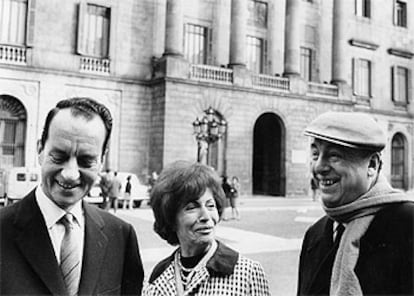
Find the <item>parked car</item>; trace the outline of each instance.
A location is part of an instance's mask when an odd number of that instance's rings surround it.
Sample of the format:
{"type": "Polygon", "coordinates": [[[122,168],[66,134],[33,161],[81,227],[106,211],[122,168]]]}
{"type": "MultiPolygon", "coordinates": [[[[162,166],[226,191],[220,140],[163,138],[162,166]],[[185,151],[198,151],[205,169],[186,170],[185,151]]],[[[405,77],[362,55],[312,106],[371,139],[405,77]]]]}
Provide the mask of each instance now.
{"type": "Polygon", "coordinates": [[[103,199],[101,192],[100,183],[100,178],[98,178],[95,182],[93,186],[90,191],[86,197],[83,199],[89,203],[96,204],[100,205],[101,203],[102,205],[103,199]]]}
{"type": "Polygon", "coordinates": [[[40,172],[40,168],[30,167],[14,167],[2,172],[0,180],[1,184],[0,188],[4,201],[4,205],[8,204],[21,199],[28,193],[36,186],[40,184],[41,175],[40,172]]]}

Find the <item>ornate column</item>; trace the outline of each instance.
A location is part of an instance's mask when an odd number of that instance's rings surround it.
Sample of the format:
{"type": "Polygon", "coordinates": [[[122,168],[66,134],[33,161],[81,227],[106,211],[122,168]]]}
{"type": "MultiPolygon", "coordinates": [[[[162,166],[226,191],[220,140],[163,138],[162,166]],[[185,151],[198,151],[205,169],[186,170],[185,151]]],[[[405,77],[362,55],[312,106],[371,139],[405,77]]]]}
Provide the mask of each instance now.
{"type": "Polygon", "coordinates": [[[230,43],[230,65],[233,66],[237,65],[241,66],[245,66],[246,61],[245,57],[246,39],[247,13],[247,0],[232,0],[231,4],[231,8],[230,43]]]}
{"type": "Polygon", "coordinates": [[[284,68],[284,76],[300,76],[300,45],[301,31],[302,9],[301,0],[287,0],[286,3],[286,15],[285,38],[285,45],[284,68]]]}
{"type": "Polygon", "coordinates": [[[183,55],[183,0],[167,0],[166,23],[165,51],[163,55],[183,55]]]}
{"type": "MultiPolygon", "coordinates": [[[[346,1],[340,0],[334,0],[333,19],[333,31],[332,54],[332,82],[336,84],[343,84],[347,83],[346,58],[345,54],[347,45],[346,36],[346,28],[347,24],[346,19],[346,9],[348,9],[346,1]]],[[[351,63],[351,61],[348,62],[351,63]]]]}
{"type": "Polygon", "coordinates": [[[278,0],[276,1],[269,1],[268,7],[269,11],[268,18],[268,40],[269,48],[268,53],[271,62],[271,66],[269,74],[282,74],[284,71],[284,48],[285,36],[284,32],[285,28],[285,18],[286,0],[278,0]]]}
{"type": "Polygon", "coordinates": [[[231,21],[230,19],[231,1],[217,0],[215,2],[214,14],[213,19],[213,49],[213,65],[220,66],[229,64],[230,38],[230,25],[231,21]]]}

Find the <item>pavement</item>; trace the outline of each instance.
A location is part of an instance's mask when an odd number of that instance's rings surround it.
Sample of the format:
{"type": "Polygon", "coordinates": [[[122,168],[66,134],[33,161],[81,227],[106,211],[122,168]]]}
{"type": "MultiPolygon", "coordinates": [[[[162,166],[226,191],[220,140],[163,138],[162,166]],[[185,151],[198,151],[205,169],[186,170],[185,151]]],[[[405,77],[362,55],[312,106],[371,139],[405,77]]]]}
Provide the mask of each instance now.
{"type": "MultiPolygon", "coordinates": [[[[241,220],[223,221],[217,225],[216,235],[218,239],[247,257],[260,259],[271,254],[281,256],[285,254],[291,254],[295,261],[287,264],[297,266],[296,257],[300,250],[304,231],[307,227],[321,217],[323,213],[319,202],[314,202],[309,198],[286,198],[264,197],[239,197],[239,209],[241,220]],[[285,224],[280,224],[281,220],[290,220],[285,224]]],[[[140,248],[146,270],[151,270],[155,263],[170,255],[176,247],[170,246],[158,237],[154,232],[150,233],[154,219],[152,211],[148,206],[130,211],[126,210],[117,211],[117,215],[129,221],[135,221],[134,225],[141,224],[136,228],[139,236],[141,231],[141,242],[144,234],[146,241],[140,248]],[[142,228],[147,229],[143,234],[142,228]]],[[[294,287],[295,283],[291,283],[289,294],[294,287]]],[[[291,273],[295,276],[297,270],[293,268],[291,273]]]]}

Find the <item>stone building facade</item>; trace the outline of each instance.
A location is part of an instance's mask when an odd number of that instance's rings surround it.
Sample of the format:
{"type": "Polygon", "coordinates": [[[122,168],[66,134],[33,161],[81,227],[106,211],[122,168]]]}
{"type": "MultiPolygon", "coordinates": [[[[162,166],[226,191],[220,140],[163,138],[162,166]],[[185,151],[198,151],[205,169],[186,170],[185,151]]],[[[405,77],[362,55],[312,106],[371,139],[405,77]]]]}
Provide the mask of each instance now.
{"type": "Polygon", "coordinates": [[[52,0],[0,0],[0,172],[14,166],[37,166],[36,141],[40,136],[46,113],[59,99],[76,96],[88,96],[107,104],[114,116],[114,130],[106,167],[136,173],[142,180],[153,171],[160,171],[166,163],[179,159],[196,161],[198,148],[192,125],[196,118],[201,119],[210,106],[214,111],[214,119],[228,123],[224,136],[209,146],[208,161],[221,175],[238,176],[245,194],[261,194],[279,196],[301,196],[309,190],[308,139],[302,135],[305,126],[320,113],[331,110],[370,113],[381,125],[388,134],[388,145],[383,153],[384,163],[383,172],[395,186],[408,190],[414,188],[414,104],[413,100],[414,42],[414,4],[404,0],[360,0],[356,1],[290,0],[66,0],[56,5],[52,0]]]}

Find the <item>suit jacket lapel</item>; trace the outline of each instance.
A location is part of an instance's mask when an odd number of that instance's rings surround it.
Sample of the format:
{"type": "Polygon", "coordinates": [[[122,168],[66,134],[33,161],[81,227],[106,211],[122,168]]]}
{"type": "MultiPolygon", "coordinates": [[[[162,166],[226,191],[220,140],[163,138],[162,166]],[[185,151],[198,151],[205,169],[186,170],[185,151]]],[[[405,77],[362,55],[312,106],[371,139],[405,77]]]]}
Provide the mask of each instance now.
{"type": "Polygon", "coordinates": [[[101,268],[106,252],[108,241],[108,239],[103,230],[104,228],[104,222],[96,207],[83,202],[85,218],[85,238],[83,258],[81,280],[79,290],[79,294],[89,295],[94,293],[94,291],[99,279],[101,268]]]}
{"type": "Polygon", "coordinates": [[[33,191],[21,201],[20,201],[15,220],[15,222],[17,233],[15,240],[16,244],[25,258],[36,272],[44,283],[50,290],[54,294],[66,294],[66,289],[56,258],[44,219],[36,202],[34,191],[33,191]]]}
{"type": "Polygon", "coordinates": [[[318,262],[319,264],[315,266],[313,274],[314,275],[310,283],[309,289],[313,293],[317,293],[320,291],[327,290],[329,291],[331,273],[333,262],[335,255],[335,251],[333,243],[333,221],[327,218],[326,222],[320,232],[321,235],[316,238],[312,243],[308,250],[309,256],[313,258],[312,262],[318,262]]]}

